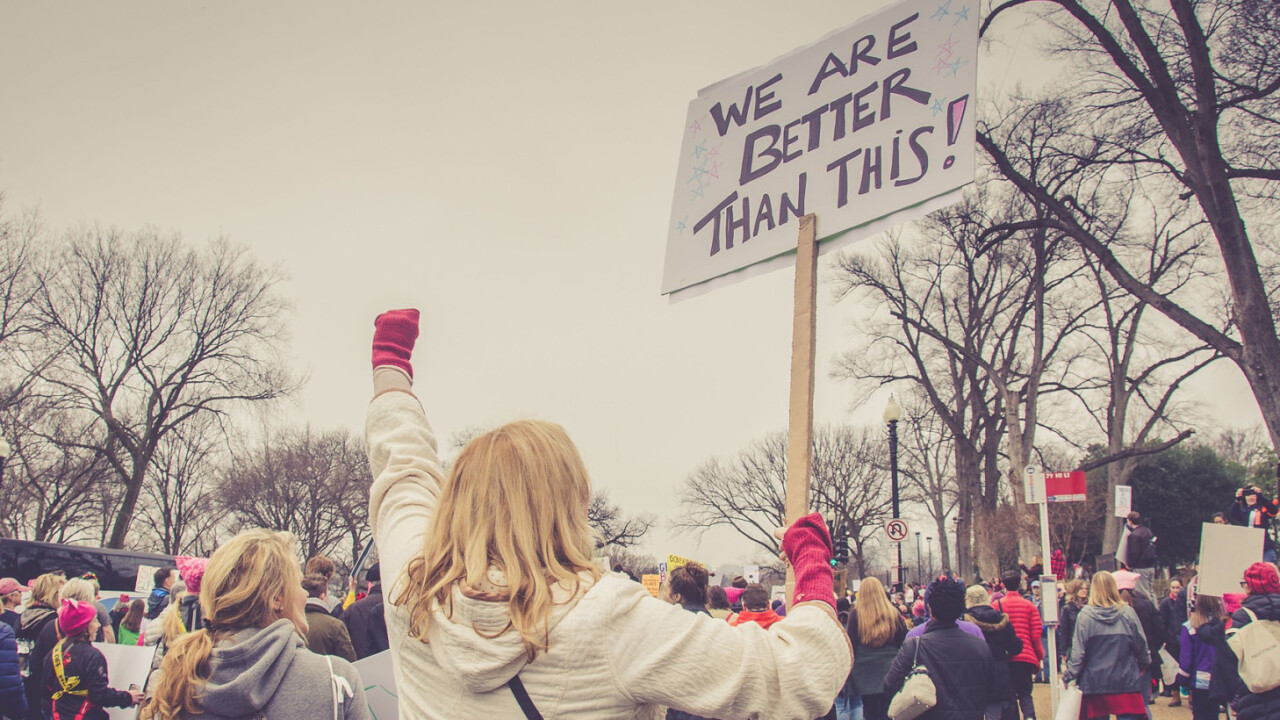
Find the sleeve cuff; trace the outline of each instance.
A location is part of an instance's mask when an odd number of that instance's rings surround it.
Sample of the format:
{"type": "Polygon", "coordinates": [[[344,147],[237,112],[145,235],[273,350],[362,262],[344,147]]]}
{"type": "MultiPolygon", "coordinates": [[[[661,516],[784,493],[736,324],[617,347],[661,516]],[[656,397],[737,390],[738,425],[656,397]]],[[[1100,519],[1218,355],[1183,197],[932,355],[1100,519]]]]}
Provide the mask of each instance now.
{"type": "Polygon", "coordinates": [[[407,373],[398,367],[387,365],[382,365],[373,369],[373,387],[375,396],[387,391],[395,390],[412,393],[412,382],[407,373]]]}

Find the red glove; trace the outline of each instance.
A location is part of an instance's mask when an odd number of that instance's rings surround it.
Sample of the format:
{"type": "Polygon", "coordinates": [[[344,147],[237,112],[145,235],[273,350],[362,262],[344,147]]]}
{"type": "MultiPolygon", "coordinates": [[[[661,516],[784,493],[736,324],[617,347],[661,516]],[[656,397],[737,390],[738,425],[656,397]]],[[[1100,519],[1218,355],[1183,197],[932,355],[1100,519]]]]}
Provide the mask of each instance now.
{"type": "Polygon", "coordinates": [[[375,321],[375,330],[372,349],[372,363],[374,368],[381,366],[393,366],[405,371],[412,380],[413,374],[411,359],[412,353],[418,334],[419,311],[415,309],[391,310],[379,315],[375,321]]]}
{"type": "Polygon", "coordinates": [[[828,529],[820,514],[812,513],[798,519],[784,534],[782,546],[794,570],[795,584],[793,603],[820,601],[831,605],[834,611],[835,602],[833,570],[830,564],[833,552],[832,543],[828,529]]]}

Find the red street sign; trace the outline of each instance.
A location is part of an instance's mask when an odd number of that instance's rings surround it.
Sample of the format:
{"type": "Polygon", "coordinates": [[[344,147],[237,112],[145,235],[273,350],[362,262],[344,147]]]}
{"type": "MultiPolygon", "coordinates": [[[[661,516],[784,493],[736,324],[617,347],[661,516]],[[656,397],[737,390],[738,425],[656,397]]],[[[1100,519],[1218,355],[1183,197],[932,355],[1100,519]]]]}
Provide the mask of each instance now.
{"type": "Polygon", "coordinates": [[[1048,502],[1060,502],[1085,501],[1087,489],[1086,482],[1086,473],[1082,471],[1073,471],[1069,472],[1045,473],[1046,498],[1048,502]]]}

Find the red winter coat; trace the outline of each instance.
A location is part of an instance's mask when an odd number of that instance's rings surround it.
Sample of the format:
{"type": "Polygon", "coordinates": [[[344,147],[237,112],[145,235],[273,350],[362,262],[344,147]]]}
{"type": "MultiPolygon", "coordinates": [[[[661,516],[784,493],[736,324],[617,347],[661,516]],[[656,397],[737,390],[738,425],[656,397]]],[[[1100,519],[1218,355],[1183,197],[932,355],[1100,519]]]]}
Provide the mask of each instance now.
{"type": "Polygon", "coordinates": [[[1010,662],[1023,662],[1039,666],[1045,655],[1042,643],[1042,627],[1040,613],[1034,604],[1017,593],[1011,593],[992,605],[1008,615],[1018,637],[1022,642],[1022,651],[1016,656],[1009,658],[1010,662]]]}

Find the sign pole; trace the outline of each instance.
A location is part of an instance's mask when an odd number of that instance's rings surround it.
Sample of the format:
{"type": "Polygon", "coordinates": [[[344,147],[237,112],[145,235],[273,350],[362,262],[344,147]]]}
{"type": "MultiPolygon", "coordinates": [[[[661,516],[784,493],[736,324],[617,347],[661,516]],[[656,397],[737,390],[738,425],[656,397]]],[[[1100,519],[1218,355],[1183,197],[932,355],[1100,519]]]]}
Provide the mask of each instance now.
{"type": "MultiPolygon", "coordinates": [[[[1046,591],[1045,585],[1042,581],[1042,605],[1054,604],[1050,613],[1045,613],[1046,617],[1050,617],[1055,621],[1049,624],[1047,656],[1048,660],[1051,699],[1050,717],[1056,717],[1059,700],[1059,691],[1057,657],[1056,628],[1057,620],[1057,600],[1056,583],[1051,585],[1048,591],[1053,593],[1051,597],[1046,591]]],[[[1048,497],[1043,497],[1039,503],[1039,511],[1041,530],[1042,562],[1050,562],[1050,539],[1048,515],[1048,497]]]]}
{"type": "MultiPolygon", "coordinates": [[[[816,215],[810,214],[800,218],[796,263],[789,412],[786,494],[786,522],[788,526],[807,513],[809,506],[815,364],[817,246],[816,233],[816,215]]],[[[794,571],[788,566],[786,587],[788,607],[792,606],[795,582],[794,571]]]]}

